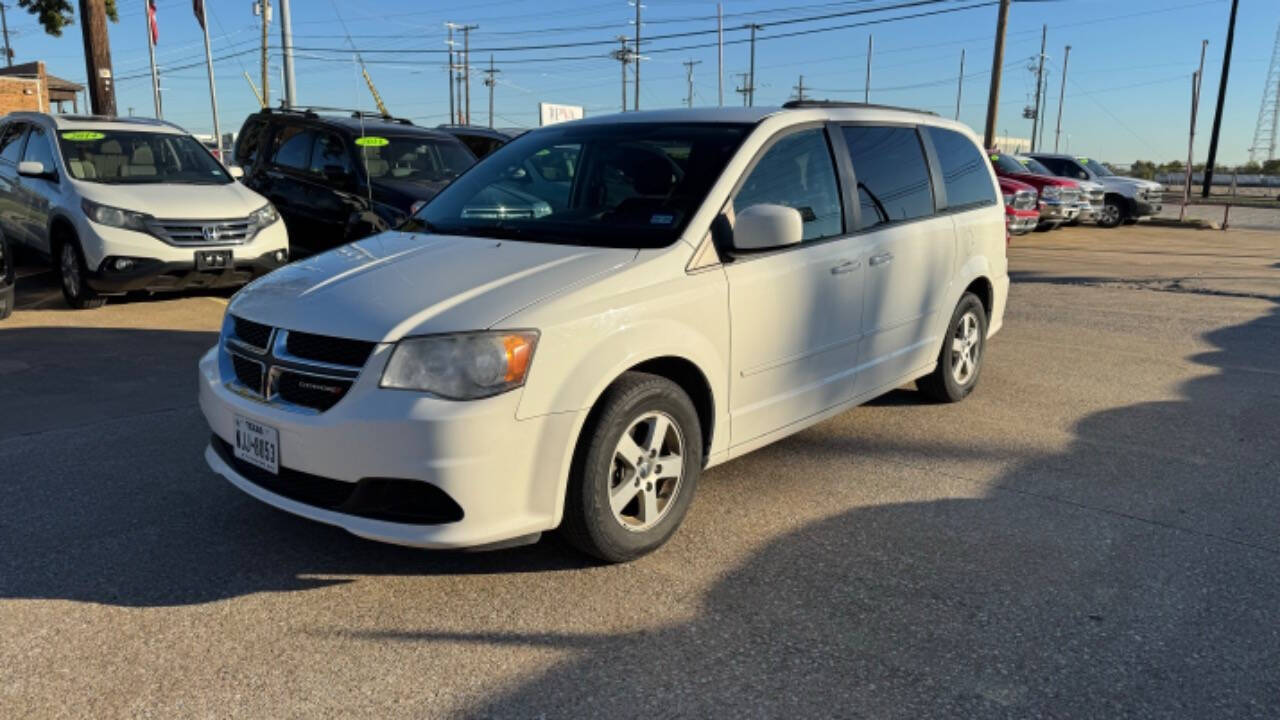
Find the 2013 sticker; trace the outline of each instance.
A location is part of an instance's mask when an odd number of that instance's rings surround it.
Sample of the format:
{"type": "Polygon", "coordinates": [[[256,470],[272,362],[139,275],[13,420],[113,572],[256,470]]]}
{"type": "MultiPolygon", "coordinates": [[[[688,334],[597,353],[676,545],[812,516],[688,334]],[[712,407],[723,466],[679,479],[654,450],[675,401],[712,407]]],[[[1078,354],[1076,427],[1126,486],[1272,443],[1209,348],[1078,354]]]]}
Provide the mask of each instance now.
{"type": "Polygon", "coordinates": [[[379,147],[389,145],[389,141],[386,137],[372,136],[366,136],[355,139],[355,144],[364,147],[379,147]]]}
{"type": "Polygon", "coordinates": [[[102,140],[105,136],[102,132],[92,131],[71,131],[61,133],[61,137],[67,140],[79,142],[102,140]]]}

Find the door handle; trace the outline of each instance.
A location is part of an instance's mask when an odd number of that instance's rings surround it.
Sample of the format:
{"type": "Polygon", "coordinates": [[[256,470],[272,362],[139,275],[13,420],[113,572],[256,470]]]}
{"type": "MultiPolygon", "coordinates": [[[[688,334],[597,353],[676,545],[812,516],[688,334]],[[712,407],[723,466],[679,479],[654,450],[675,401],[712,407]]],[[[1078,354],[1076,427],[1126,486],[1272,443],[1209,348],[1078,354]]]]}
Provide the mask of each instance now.
{"type": "Polygon", "coordinates": [[[857,260],[846,260],[830,268],[831,275],[840,275],[847,274],[857,269],[861,266],[861,262],[857,260]]]}
{"type": "Polygon", "coordinates": [[[872,256],[869,261],[870,266],[878,266],[888,264],[894,257],[892,253],[885,253],[873,256],[872,256]]]}

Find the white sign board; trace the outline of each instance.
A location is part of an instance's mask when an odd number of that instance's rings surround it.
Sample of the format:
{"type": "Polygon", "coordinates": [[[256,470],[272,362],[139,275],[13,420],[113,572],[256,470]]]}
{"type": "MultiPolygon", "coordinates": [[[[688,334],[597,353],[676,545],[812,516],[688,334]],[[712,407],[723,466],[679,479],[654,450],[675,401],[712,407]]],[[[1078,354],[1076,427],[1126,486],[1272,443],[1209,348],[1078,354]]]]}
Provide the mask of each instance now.
{"type": "Polygon", "coordinates": [[[544,126],[584,118],[584,108],[580,106],[563,105],[550,103],[539,103],[540,126],[544,126]]]}

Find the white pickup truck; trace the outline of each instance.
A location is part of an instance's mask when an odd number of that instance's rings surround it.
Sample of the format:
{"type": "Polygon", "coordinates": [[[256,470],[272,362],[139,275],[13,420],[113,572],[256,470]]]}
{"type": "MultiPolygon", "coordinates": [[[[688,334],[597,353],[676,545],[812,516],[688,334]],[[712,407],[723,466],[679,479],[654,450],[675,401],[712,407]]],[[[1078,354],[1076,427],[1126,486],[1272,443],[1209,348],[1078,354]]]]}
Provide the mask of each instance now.
{"type": "Polygon", "coordinates": [[[1141,179],[1116,175],[1107,167],[1098,161],[1085,157],[1060,154],[1032,153],[1030,155],[1057,175],[1074,179],[1096,182],[1104,186],[1105,190],[1103,206],[1097,216],[1098,225],[1104,227],[1114,227],[1122,223],[1131,222],[1158,214],[1162,208],[1164,187],[1158,183],[1141,179]]]}

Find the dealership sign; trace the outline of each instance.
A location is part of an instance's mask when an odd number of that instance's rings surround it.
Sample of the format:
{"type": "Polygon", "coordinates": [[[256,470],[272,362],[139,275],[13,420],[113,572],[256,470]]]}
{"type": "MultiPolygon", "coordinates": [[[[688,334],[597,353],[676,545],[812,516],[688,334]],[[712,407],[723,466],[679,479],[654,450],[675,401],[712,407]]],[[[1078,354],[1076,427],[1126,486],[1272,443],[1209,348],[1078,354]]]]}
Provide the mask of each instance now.
{"type": "Polygon", "coordinates": [[[584,108],[580,106],[564,105],[549,103],[539,103],[539,109],[540,125],[544,126],[584,118],[584,108]]]}

